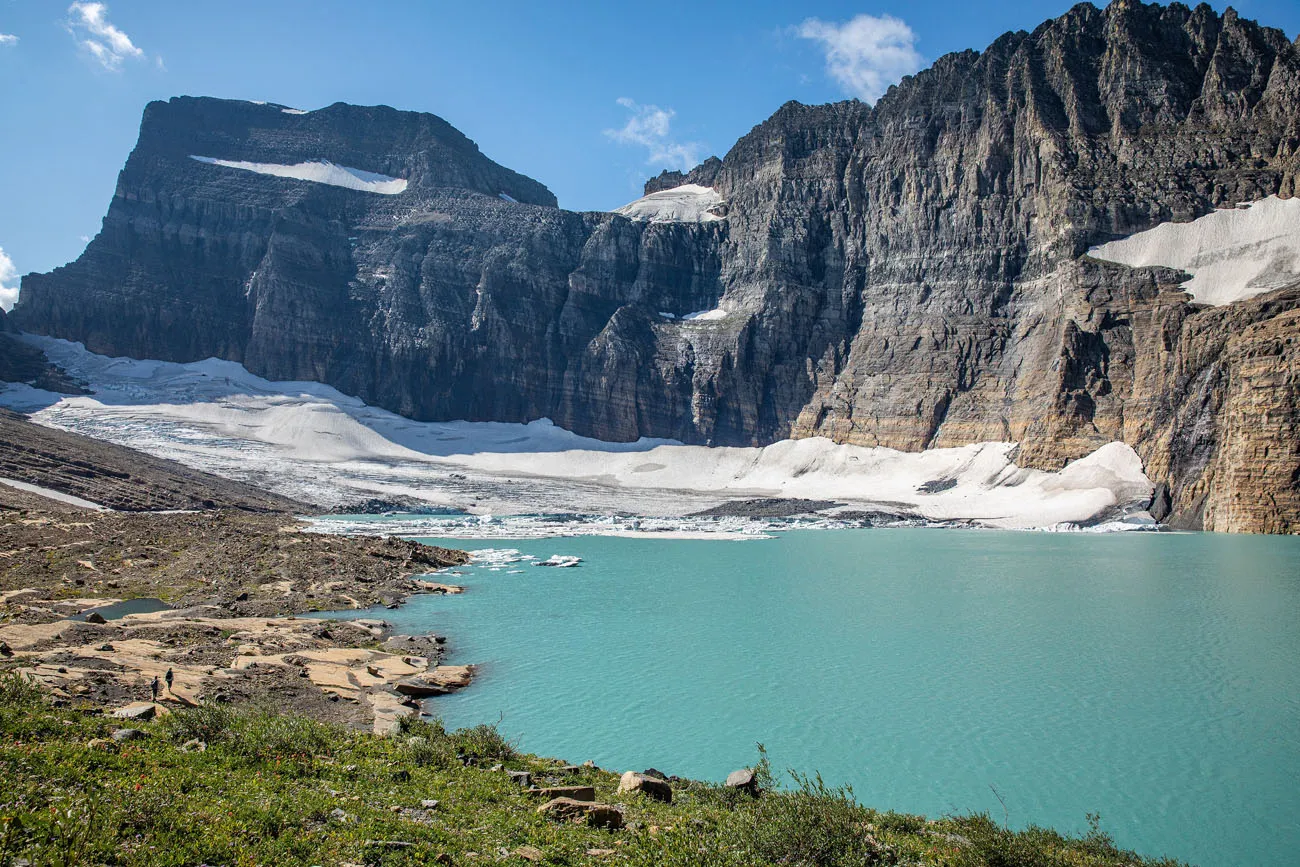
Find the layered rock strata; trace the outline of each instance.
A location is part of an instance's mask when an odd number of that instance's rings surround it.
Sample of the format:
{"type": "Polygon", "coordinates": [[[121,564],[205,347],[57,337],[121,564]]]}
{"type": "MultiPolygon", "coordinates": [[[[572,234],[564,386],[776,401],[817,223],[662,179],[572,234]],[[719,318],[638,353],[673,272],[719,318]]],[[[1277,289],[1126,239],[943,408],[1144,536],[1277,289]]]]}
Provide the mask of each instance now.
{"type": "Polygon", "coordinates": [[[545,416],[579,433],[617,441],[656,435],[693,443],[752,445],[803,435],[911,450],[989,440],[1020,441],[1022,464],[1052,468],[1118,438],[1132,444],[1170,494],[1173,522],[1216,530],[1293,531],[1299,526],[1295,351],[1297,286],[1214,309],[1195,304],[1177,288],[1186,276],[1161,268],[1128,268],[1088,259],[1092,245],[1269,195],[1294,196],[1300,167],[1300,47],[1279,31],[1210,8],[1117,1],[1102,11],[1085,3],[1032,31],[1004,34],[984,51],[951,54],[890,90],[877,104],[785,105],[715,162],[650,181],[647,193],[690,182],[713,187],[724,200],[726,219],[685,225],[561,211],[546,188],[492,163],[456,131],[434,116],[341,105],[299,115],[277,107],[188,97],[150,105],[101,232],[74,264],[26,279],[14,318],[25,329],[84,341],[92,351],[186,361],[216,354],[273,379],[317,379],[413,418],[522,421],[545,416]],[[399,194],[381,194],[195,160],[285,165],[320,162],[407,183],[399,194]]]}

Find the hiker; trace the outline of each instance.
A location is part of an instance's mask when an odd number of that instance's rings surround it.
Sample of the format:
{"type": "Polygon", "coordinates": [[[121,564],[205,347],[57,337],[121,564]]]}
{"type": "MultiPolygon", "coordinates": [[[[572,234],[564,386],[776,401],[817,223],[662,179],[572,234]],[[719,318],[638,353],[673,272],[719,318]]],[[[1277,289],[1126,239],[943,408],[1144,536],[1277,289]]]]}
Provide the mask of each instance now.
{"type": "Polygon", "coordinates": [[[165,679],[168,692],[172,692],[172,690],[174,679],[174,674],[172,668],[169,667],[165,674],[165,679]]]}
{"type": "Polygon", "coordinates": [[[152,698],[155,702],[158,699],[160,690],[160,683],[159,678],[155,675],[151,682],[151,688],[152,698]]]}

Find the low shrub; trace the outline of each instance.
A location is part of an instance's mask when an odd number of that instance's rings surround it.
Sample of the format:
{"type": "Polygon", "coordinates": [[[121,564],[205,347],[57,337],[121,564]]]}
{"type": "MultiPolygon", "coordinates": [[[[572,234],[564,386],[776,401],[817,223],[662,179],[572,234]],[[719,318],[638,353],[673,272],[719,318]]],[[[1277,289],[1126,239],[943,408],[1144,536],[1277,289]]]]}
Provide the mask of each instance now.
{"type": "Polygon", "coordinates": [[[829,787],[819,775],[808,777],[791,773],[798,787],[793,791],[761,797],[751,810],[743,811],[740,827],[749,854],[754,862],[819,865],[872,865],[888,863],[889,848],[877,840],[868,828],[871,812],[854,801],[851,787],[829,787]]]}
{"type": "Polygon", "coordinates": [[[0,706],[13,709],[44,704],[43,694],[39,685],[26,676],[16,671],[2,671],[0,675],[0,706]]]}
{"type": "Polygon", "coordinates": [[[342,728],[313,720],[304,716],[277,714],[261,710],[247,711],[237,717],[235,736],[229,740],[231,748],[251,761],[258,762],[281,760],[309,761],[317,757],[330,755],[335,742],[343,739],[345,734],[342,728]]]}
{"type": "Polygon", "coordinates": [[[519,755],[514,744],[501,735],[496,725],[482,724],[457,731],[451,736],[459,754],[480,763],[487,761],[502,763],[516,759],[519,755]]]}
{"type": "Polygon", "coordinates": [[[198,740],[210,745],[220,743],[232,737],[236,729],[237,717],[234,711],[226,707],[218,705],[205,705],[170,714],[162,719],[160,726],[161,731],[177,743],[184,743],[191,740],[198,740]]]}

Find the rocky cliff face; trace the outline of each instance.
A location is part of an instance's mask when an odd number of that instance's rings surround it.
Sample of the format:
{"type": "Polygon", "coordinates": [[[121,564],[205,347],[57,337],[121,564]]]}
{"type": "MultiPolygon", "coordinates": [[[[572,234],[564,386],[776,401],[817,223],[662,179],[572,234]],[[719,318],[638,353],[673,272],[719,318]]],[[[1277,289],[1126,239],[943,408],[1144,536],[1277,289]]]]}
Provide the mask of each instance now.
{"type": "Polygon", "coordinates": [[[645,434],[713,444],[756,444],[807,435],[911,450],[991,439],[1020,441],[1022,463],[1051,468],[1118,438],[1135,445],[1153,479],[1170,487],[1174,522],[1220,530],[1300,530],[1300,412],[1296,411],[1299,286],[1214,309],[1191,303],[1174,271],[1103,264],[1084,255],[1096,243],[1269,195],[1294,196],[1300,171],[1300,46],[1231,12],[1118,1],[1103,11],[1085,4],[1031,32],[1008,33],[983,52],[952,54],[891,90],[874,108],[855,102],[812,107],[790,103],[739,141],[721,161],[649,181],[647,193],[689,182],[715,188],[724,199],[726,219],[698,223],[630,221],[618,215],[562,212],[544,187],[498,166],[437,117],[339,105],[309,113],[201,98],[150,104],[102,230],[79,260],[50,274],[27,276],[14,318],[26,329],[84,341],[94,351],[185,361],[218,354],[274,379],[315,378],[414,418],[523,421],[545,415],[580,433],[621,441],[645,434]],[[229,165],[322,161],[408,182],[394,196],[271,175],[229,165]]]}

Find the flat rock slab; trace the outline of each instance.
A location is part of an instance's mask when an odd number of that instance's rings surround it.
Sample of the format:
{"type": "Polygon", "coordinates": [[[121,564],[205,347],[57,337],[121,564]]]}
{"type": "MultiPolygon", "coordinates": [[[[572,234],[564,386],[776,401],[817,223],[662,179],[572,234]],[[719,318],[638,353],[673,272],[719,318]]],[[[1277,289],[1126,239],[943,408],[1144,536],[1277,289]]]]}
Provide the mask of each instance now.
{"type": "Polygon", "coordinates": [[[149,720],[168,713],[167,709],[159,704],[151,702],[134,702],[111,712],[113,717],[119,719],[142,720],[149,720]]]}
{"type": "Polygon", "coordinates": [[[568,786],[566,787],[532,788],[527,791],[528,794],[550,800],[557,798],[567,798],[578,801],[595,802],[595,789],[591,786],[568,786]]]}
{"type": "Polygon", "coordinates": [[[424,697],[444,695],[469,685],[473,676],[473,666],[438,666],[432,670],[423,674],[401,680],[394,684],[394,688],[400,693],[414,697],[424,697]]]}

